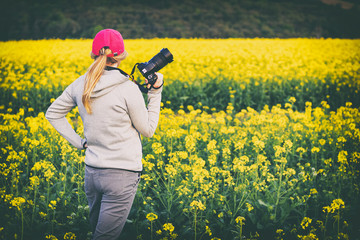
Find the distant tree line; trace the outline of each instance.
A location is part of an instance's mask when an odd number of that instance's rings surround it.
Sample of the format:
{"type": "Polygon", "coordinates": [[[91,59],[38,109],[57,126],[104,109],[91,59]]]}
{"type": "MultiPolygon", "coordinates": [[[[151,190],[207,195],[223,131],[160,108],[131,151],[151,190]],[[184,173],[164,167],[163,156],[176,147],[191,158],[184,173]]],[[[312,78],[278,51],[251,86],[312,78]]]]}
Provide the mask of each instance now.
{"type": "Polygon", "coordinates": [[[318,0],[179,0],[175,1],[169,0],[63,0],[3,0],[2,4],[0,32],[0,40],[36,39],[51,38],[93,38],[96,32],[104,28],[113,28],[119,30],[127,39],[138,38],[161,38],[165,37],[176,38],[252,38],[256,37],[277,38],[309,37],[314,38],[360,38],[360,4],[355,0],[347,0],[353,6],[349,9],[344,9],[339,5],[327,5],[318,0]]]}

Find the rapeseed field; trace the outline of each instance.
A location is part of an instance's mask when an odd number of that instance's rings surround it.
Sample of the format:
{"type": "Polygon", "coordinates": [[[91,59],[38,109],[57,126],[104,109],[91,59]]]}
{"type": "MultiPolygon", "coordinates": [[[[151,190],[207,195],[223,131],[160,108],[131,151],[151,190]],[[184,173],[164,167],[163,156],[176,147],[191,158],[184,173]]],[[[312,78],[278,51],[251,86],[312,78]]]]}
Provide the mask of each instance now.
{"type": "MultiPolygon", "coordinates": [[[[174,55],[174,61],[160,71],[166,76],[159,127],[152,139],[143,138],[143,172],[137,195],[122,237],[126,239],[350,239],[358,237],[359,209],[360,113],[360,40],[319,39],[154,39],[150,40],[124,40],[129,56],[119,67],[129,73],[135,63],[147,61],[163,47],[167,47],[174,55]]],[[[84,190],[84,153],[75,149],[54,130],[44,117],[44,113],[50,104],[71,82],[84,73],[90,64],[91,40],[52,40],[0,42],[0,101],[0,157],[0,239],[90,239],[87,202],[84,190]]],[[[76,108],[66,116],[78,133],[83,134],[81,119],[76,108]]],[[[140,74],[135,73],[136,78],[141,81],[140,74]]]]}

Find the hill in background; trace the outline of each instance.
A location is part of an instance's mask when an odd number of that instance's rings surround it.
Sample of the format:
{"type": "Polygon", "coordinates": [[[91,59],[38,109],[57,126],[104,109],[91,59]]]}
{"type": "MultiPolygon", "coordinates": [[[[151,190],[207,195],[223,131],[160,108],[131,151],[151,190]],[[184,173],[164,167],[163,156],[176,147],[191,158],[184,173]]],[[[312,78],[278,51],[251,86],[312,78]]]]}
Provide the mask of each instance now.
{"type": "Polygon", "coordinates": [[[5,6],[0,17],[1,23],[0,40],[36,39],[51,38],[93,38],[96,32],[104,28],[113,28],[119,30],[125,38],[161,38],[165,37],[176,38],[252,38],[256,37],[277,38],[309,37],[316,38],[324,37],[339,38],[360,38],[360,4],[355,0],[214,0],[185,0],[181,1],[161,0],[156,1],[138,0],[35,0],[5,0],[2,5],[5,6]]]}

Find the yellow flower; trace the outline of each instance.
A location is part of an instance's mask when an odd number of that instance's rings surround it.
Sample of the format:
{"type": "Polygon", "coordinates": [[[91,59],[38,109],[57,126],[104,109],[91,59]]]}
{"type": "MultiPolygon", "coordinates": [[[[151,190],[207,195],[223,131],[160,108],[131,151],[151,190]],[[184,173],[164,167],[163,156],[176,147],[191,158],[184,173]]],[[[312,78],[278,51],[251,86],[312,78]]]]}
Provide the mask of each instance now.
{"type": "Polygon", "coordinates": [[[55,210],[56,208],[56,204],[58,203],[54,200],[52,201],[50,201],[49,205],[48,205],[50,209],[55,210]]]}
{"type": "Polygon", "coordinates": [[[163,226],[163,230],[165,231],[169,231],[170,235],[174,230],[174,226],[170,223],[165,223],[163,226]]]}
{"type": "Polygon", "coordinates": [[[310,194],[313,195],[318,193],[316,189],[315,188],[311,188],[313,189],[310,189],[310,194]]]}
{"type": "Polygon", "coordinates": [[[317,235],[311,232],[310,234],[309,232],[309,234],[305,236],[301,235],[298,235],[298,238],[302,240],[316,240],[320,239],[316,236],[317,235]]]}
{"type": "Polygon", "coordinates": [[[328,213],[333,213],[337,210],[339,210],[343,208],[345,208],[345,204],[343,200],[341,199],[334,199],[330,206],[327,206],[323,207],[323,212],[328,213]]]}
{"type": "Polygon", "coordinates": [[[210,230],[209,226],[206,225],[206,228],[205,233],[209,235],[210,237],[212,235],[211,228],[210,230]]]}
{"type": "Polygon", "coordinates": [[[340,151],[338,155],[338,162],[341,164],[347,164],[347,155],[348,155],[347,151],[340,151]]]}
{"type": "Polygon", "coordinates": [[[35,163],[31,170],[34,171],[42,171],[47,182],[54,178],[56,170],[56,169],[52,163],[48,161],[44,160],[42,160],[40,161],[35,163]]]}
{"type": "Polygon", "coordinates": [[[153,221],[159,218],[158,217],[156,214],[152,213],[148,213],[146,217],[151,223],[153,221]]]}
{"type": "Polygon", "coordinates": [[[164,147],[163,147],[161,143],[157,142],[156,142],[152,144],[152,148],[155,154],[164,154],[166,151],[164,147]]]}
{"type": "Polygon", "coordinates": [[[40,217],[44,219],[47,217],[47,214],[43,212],[39,212],[40,217]]]}
{"type": "Polygon", "coordinates": [[[235,219],[236,223],[238,223],[240,225],[244,225],[245,223],[244,224],[245,218],[241,216],[239,216],[235,219]]]}
{"type": "Polygon", "coordinates": [[[284,145],[286,146],[284,147],[288,150],[290,150],[292,148],[293,144],[290,140],[286,140],[284,145]]]}
{"type": "Polygon", "coordinates": [[[22,197],[16,197],[10,201],[10,204],[14,207],[15,207],[20,211],[22,207],[22,205],[27,201],[22,197]]]}
{"type": "Polygon", "coordinates": [[[309,225],[310,223],[311,225],[312,219],[311,218],[305,217],[304,217],[301,223],[302,230],[303,229],[304,229],[308,227],[309,225]]]}
{"type": "Polygon", "coordinates": [[[211,152],[217,149],[217,141],[213,139],[212,141],[211,139],[207,145],[207,149],[210,153],[211,152]]]}
{"type": "Polygon", "coordinates": [[[48,235],[47,234],[46,239],[55,240],[59,240],[53,235],[48,235]]]}
{"type": "Polygon", "coordinates": [[[207,208],[201,203],[203,202],[195,200],[193,201],[192,201],[190,205],[191,209],[197,210],[198,209],[202,211],[203,211],[207,208]]]}
{"type": "Polygon", "coordinates": [[[320,149],[317,147],[313,147],[311,150],[312,153],[316,153],[320,152],[320,149]]]}
{"type": "Polygon", "coordinates": [[[285,153],[285,148],[280,146],[274,146],[275,153],[275,157],[279,157],[282,153],[285,153]]]}
{"type": "Polygon", "coordinates": [[[67,232],[64,236],[64,240],[76,240],[76,235],[75,234],[71,232],[67,232]]]}
{"type": "Polygon", "coordinates": [[[254,208],[251,204],[247,203],[245,203],[248,211],[251,212],[254,208]]]}
{"type": "Polygon", "coordinates": [[[294,97],[290,97],[288,101],[293,104],[296,102],[296,98],[294,97]]]}
{"type": "Polygon", "coordinates": [[[195,151],[196,141],[196,139],[191,135],[187,135],[185,138],[185,146],[188,151],[191,152],[195,151]]]}
{"type": "Polygon", "coordinates": [[[296,151],[297,152],[304,153],[307,151],[302,147],[298,147],[296,151]]]}

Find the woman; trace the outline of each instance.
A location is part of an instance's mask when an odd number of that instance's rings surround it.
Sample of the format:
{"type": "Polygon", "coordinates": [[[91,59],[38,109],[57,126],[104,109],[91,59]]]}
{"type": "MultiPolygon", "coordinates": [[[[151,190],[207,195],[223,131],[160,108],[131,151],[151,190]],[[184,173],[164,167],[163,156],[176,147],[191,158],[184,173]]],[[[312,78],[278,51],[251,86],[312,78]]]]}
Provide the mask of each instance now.
{"type": "Polygon", "coordinates": [[[94,61],[85,75],[81,76],[66,88],[62,95],[57,98],[47,110],[46,117],[56,130],[75,147],[79,149],[86,149],[85,154],[85,190],[90,209],[90,222],[93,232],[93,239],[117,239],[122,231],[132,205],[136,192],[142,169],[142,148],[140,134],[146,137],[151,137],[156,130],[159,118],[163,76],[157,72],[158,79],[148,94],[148,103],[146,108],[143,96],[136,84],[129,80],[129,76],[117,68],[122,60],[126,59],[127,53],[124,48],[123,38],[118,31],[111,29],[104,29],[94,37],[91,55],[94,61]],[[77,134],[66,119],[66,114],[77,105],[84,125],[84,140],[77,134]]]}

